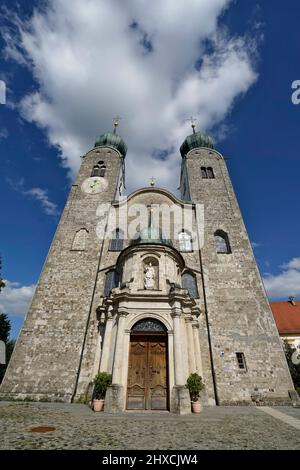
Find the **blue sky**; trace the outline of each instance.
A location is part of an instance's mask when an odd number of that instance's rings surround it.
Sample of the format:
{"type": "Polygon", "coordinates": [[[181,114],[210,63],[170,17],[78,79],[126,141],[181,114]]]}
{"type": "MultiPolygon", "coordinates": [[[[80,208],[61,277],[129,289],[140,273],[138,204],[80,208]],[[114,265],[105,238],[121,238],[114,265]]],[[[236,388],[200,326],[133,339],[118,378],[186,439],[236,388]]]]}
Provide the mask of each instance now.
{"type": "MultiPolygon", "coordinates": [[[[291,102],[292,82],[300,78],[300,40],[299,25],[300,6],[298,0],[265,0],[253,1],[199,0],[200,9],[190,0],[195,12],[190,20],[168,2],[165,16],[155,9],[156,0],[148,11],[140,10],[135,0],[128,1],[128,11],[114,0],[109,9],[105,0],[101,2],[76,0],[78,15],[69,12],[66,0],[45,1],[43,10],[35,24],[31,17],[36,2],[18,0],[17,17],[4,11],[1,20],[5,27],[1,43],[0,78],[7,84],[7,105],[0,104],[0,175],[1,219],[0,250],[3,266],[2,275],[9,283],[0,296],[0,307],[11,317],[13,338],[17,335],[52,239],[73,178],[78,168],[81,154],[91,148],[97,135],[110,129],[113,115],[122,114],[120,130],[129,148],[127,161],[130,189],[147,184],[153,173],[159,185],[174,189],[178,184],[180,159],[179,148],[183,136],[191,132],[183,117],[196,114],[199,126],[214,135],[217,149],[228,159],[228,166],[261,273],[271,299],[285,299],[290,294],[300,295],[299,205],[300,195],[299,175],[300,163],[299,124],[300,108],[291,102]],[[117,30],[110,28],[103,38],[92,21],[96,13],[108,23],[112,21],[117,30]],[[216,93],[205,89],[205,73],[216,78],[216,93]],[[143,177],[133,179],[131,170],[138,161],[143,177]],[[159,94],[156,79],[168,100],[164,102],[159,94]],[[52,59],[60,40],[65,47],[52,59]],[[22,36],[17,35],[17,23],[23,28],[22,36]],[[116,62],[122,71],[114,73],[116,62]],[[164,155],[164,162],[157,161],[160,154],[164,155]],[[47,9],[51,3],[53,19],[47,9]],[[196,88],[191,87],[192,80],[197,81],[196,88]],[[168,91],[177,87],[177,95],[168,91]],[[174,17],[174,25],[167,20],[174,17]],[[185,72],[190,69],[189,80],[185,72]]],[[[11,10],[15,2],[11,0],[2,2],[11,10]]]]}

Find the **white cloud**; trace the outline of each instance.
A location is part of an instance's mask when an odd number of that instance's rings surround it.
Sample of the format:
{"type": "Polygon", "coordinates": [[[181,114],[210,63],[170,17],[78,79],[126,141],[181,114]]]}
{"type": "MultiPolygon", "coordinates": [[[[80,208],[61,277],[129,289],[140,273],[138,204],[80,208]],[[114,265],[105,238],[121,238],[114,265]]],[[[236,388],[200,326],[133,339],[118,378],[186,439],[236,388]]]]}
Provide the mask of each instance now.
{"type": "Polygon", "coordinates": [[[300,270],[300,257],[296,258],[294,258],[290,261],[289,262],[282,265],[282,268],[285,269],[293,269],[300,270]]]}
{"type": "Polygon", "coordinates": [[[16,182],[8,179],[10,186],[15,190],[28,197],[38,201],[40,203],[43,210],[47,215],[55,216],[58,214],[57,205],[50,200],[48,195],[48,191],[44,189],[36,187],[26,190],[24,188],[24,178],[16,182]]]}
{"type": "Polygon", "coordinates": [[[6,139],[9,135],[9,133],[7,129],[6,128],[2,128],[1,130],[0,128],[0,141],[6,139]]]}
{"type": "Polygon", "coordinates": [[[261,244],[253,241],[252,243],[251,241],[252,248],[255,248],[253,249],[258,248],[262,245],[261,244]]]}
{"type": "Polygon", "coordinates": [[[300,258],[295,258],[281,266],[283,270],[280,274],[276,275],[268,274],[270,273],[264,275],[263,279],[269,298],[287,298],[290,296],[300,296],[300,258]]]}
{"type": "Polygon", "coordinates": [[[251,58],[255,50],[255,43],[247,38],[238,37],[230,38],[219,25],[222,13],[230,4],[232,0],[187,0],[183,1],[165,0],[129,0],[122,2],[111,0],[48,0],[41,11],[36,10],[30,20],[25,23],[16,18],[15,22],[19,35],[6,31],[7,55],[20,63],[26,62],[33,74],[38,86],[35,91],[26,95],[20,105],[22,114],[27,120],[35,123],[46,131],[50,143],[59,149],[63,163],[74,174],[79,167],[81,155],[92,147],[95,137],[111,127],[112,117],[117,114],[122,116],[120,132],[128,144],[127,173],[130,190],[148,183],[150,177],[155,175],[159,186],[166,186],[174,190],[178,184],[180,159],[179,147],[189,130],[185,121],[188,116],[195,115],[198,120],[198,127],[207,130],[222,122],[234,104],[236,98],[246,92],[257,78],[251,58]],[[153,158],[154,149],[169,149],[168,158],[163,161],[153,158]],[[210,44],[210,53],[204,47],[208,40],[210,44]],[[138,164],[140,172],[135,171],[138,164]]]}
{"type": "Polygon", "coordinates": [[[35,290],[35,285],[23,286],[17,282],[13,282],[5,280],[6,287],[1,291],[0,298],[0,310],[2,313],[6,313],[12,316],[17,316],[21,317],[25,315],[27,311],[35,290]]]}
{"type": "Polygon", "coordinates": [[[36,187],[26,191],[23,193],[25,194],[40,202],[42,207],[44,211],[47,215],[57,215],[57,205],[50,201],[46,190],[39,188],[36,187]]]}

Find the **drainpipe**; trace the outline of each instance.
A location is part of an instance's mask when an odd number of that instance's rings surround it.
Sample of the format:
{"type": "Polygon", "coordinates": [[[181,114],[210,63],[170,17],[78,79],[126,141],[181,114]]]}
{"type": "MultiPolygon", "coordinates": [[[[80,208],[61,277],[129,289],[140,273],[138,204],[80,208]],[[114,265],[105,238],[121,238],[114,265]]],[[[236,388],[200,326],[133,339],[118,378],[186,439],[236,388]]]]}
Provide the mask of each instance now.
{"type": "Polygon", "coordinates": [[[83,358],[86,342],[87,335],[91,316],[93,303],[97,285],[98,276],[100,268],[100,265],[102,258],[103,251],[104,247],[105,235],[107,231],[108,224],[110,211],[111,206],[110,206],[108,211],[106,223],[104,232],[104,236],[100,252],[99,257],[97,268],[91,300],[90,305],[84,336],[77,373],[76,375],[76,379],[73,393],[71,399],[71,403],[75,402],[74,401],[77,390],[79,379],[83,358]]]}
{"type": "Polygon", "coordinates": [[[219,404],[219,400],[217,388],[217,384],[215,371],[213,357],[212,345],[211,338],[209,320],[208,314],[207,301],[205,287],[204,274],[203,272],[202,257],[200,249],[199,250],[199,255],[201,267],[201,275],[203,291],[204,298],[205,316],[207,329],[209,348],[210,361],[212,374],[214,392],[215,396],[216,405],[218,406],[219,404]]]}

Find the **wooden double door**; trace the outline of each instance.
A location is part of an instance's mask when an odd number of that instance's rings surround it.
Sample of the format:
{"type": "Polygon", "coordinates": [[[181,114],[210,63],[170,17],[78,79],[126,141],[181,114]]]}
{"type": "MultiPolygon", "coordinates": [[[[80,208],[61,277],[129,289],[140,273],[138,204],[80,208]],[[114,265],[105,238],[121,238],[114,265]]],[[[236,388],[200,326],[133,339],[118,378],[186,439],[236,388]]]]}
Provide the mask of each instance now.
{"type": "Polygon", "coordinates": [[[168,410],[168,387],[167,354],[167,335],[136,335],[131,335],[129,358],[128,380],[127,391],[127,409],[132,410],[168,410]]]}

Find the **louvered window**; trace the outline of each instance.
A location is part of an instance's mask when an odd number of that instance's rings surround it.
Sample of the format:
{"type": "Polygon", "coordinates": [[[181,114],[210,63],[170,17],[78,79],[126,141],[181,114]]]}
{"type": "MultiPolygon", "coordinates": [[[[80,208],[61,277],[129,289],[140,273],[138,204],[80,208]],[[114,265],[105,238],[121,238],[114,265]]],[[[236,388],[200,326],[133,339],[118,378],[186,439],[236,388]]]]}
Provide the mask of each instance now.
{"type": "Polygon", "coordinates": [[[123,231],[117,228],[113,234],[113,238],[111,239],[110,250],[113,251],[121,251],[123,250],[124,240],[123,231]]]}

